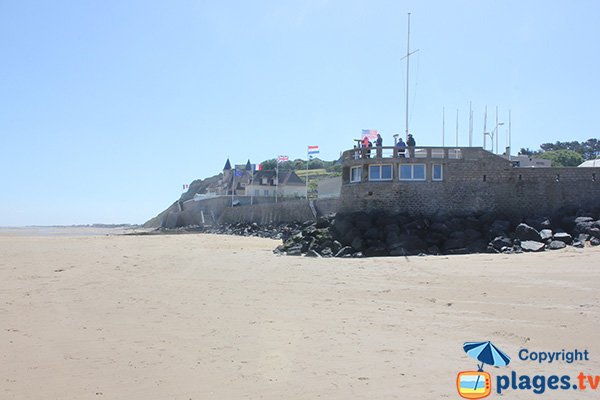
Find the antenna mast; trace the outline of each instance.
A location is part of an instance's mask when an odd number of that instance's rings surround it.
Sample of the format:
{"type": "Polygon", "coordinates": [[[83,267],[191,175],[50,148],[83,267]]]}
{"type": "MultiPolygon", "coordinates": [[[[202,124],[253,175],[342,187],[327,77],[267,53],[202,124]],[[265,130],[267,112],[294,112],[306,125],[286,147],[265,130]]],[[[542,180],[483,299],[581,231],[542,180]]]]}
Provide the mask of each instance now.
{"type": "Polygon", "coordinates": [[[408,128],[409,105],[409,57],[413,54],[420,50],[417,49],[411,53],[410,50],[410,19],[411,13],[408,13],[408,24],[407,47],[407,51],[406,56],[401,59],[406,58],[407,62],[407,66],[406,71],[407,69],[406,88],[406,114],[405,119],[406,117],[405,134],[406,140],[408,140],[409,126],[408,128]]]}

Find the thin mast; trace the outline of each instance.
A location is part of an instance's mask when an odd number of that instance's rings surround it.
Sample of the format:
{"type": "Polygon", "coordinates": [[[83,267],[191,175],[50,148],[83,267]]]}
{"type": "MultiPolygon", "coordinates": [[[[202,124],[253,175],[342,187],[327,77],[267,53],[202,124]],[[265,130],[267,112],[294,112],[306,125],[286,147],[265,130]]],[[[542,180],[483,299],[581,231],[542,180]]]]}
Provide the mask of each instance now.
{"type": "Polygon", "coordinates": [[[458,120],[459,116],[459,111],[457,108],[456,119],[456,147],[458,147],[459,137],[459,124],[458,120]]]}
{"type": "Polygon", "coordinates": [[[442,147],[445,147],[445,107],[443,107],[443,113],[442,130],[442,147]]]}
{"type": "Polygon", "coordinates": [[[408,118],[409,112],[409,68],[410,46],[410,17],[411,13],[408,13],[408,24],[407,47],[407,52],[406,57],[407,61],[407,65],[406,72],[407,70],[406,87],[406,112],[405,119],[406,117],[405,124],[406,128],[405,129],[405,140],[408,140],[409,126],[408,118]]]}
{"type": "Polygon", "coordinates": [[[473,118],[472,103],[470,100],[469,109],[469,147],[472,147],[473,126],[473,118]]]}
{"type": "Polygon", "coordinates": [[[406,58],[407,62],[407,67],[406,72],[407,70],[406,81],[406,98],[405,133],[406,140],[408,140],[409,126],[409,67],[409,60],[410,56],[418,51],[418,49],[410,53],[410,19],[411,13],[408,13],[408,24],[407,47],[407,51],[406,56],[401,59],[406,58]]]}
{"type": "MultiPolygon", "coordinates": [[[[496,142],[496,150],[495,154],[498,154],[498,137],[499,132],[498,127],[499,129],[498,118],[498,106],[496,106],[496,126],[495,130],[496,142]]],[[[493,136],[492,138],[492,147],[493,145],[493,136]]]]}
{"type": "Polygon", "coordinates": [[[483,149],[486,150],[486,138],[487,132],[486,132],[487,114],[487,104],[485,107],[484,121],[483,126],[483,149]]]}

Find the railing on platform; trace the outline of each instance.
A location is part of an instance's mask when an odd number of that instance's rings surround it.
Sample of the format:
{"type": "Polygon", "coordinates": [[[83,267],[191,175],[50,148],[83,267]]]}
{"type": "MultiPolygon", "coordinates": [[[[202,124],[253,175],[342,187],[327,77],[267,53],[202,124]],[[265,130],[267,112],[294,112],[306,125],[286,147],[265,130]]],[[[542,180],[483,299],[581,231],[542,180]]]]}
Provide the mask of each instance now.
{"type": "Polygon", "coordinates": [[[347,161],[365,159],[378,159],[401,158],[414,158],[423,159],[427,158],[442,159],[463,159],[463,148],[433,147],[411,147],[401,148],[393,146],[385,146],[383,147],[355,148],[344,152],[342,156],[343,161],[347,161]]]}

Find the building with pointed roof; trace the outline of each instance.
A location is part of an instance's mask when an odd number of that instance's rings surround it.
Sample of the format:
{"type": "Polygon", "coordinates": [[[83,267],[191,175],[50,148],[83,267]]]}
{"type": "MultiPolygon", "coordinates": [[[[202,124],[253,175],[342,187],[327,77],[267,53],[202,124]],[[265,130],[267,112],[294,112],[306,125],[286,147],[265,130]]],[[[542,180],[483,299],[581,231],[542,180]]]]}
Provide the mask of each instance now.
{"type": "Polygon", "coordinates": [[[277,190],[277,197],[306,197],[306,183],[293,171],[280,171],[278,175],[276,171],[272,170],[266,170],[264,171],[256,171],[252,181],[246,187],[246,191],[247,195],[259,197],[274,197],[277,190]]]}
{"type": "Polygon", "coordinates": [[[216,183],[207,188],[207,193],[217,196],[245,196],[268,197],[275,197],[276,191],[278,197],[306,197],[306,186],[304,181],[297,176],[295,172],[291,171],[279,171],[279,182],[277,182],[277,172],[273,170],[258,171],[254,171],[255,165],[251,163],[249,158],[245,164],[237,164],[232,167],[230,160],[227,159],[223,171],[223,177],[216,183]]]}

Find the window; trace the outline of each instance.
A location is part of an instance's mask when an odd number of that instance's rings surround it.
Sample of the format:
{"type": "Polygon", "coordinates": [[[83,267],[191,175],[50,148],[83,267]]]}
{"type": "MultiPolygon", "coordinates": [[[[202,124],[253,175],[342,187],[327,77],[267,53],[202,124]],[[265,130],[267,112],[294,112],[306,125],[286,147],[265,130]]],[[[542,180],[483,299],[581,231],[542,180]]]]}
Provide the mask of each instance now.
{"type": "Polygon", "coordinates": [[[392,165],[391,164],[387,165],[369,165],[369,181],[387,181],[392,180],[392,165]]]}
{"type": "Polygon", "coordinates": [[[265,197],[269,196],[269,190],[264,190],[264,196],[267,196],[265,197]]]}
{"type": "Polygon", "coordinates": [[[268,178],[264,177],[261,179],[261,183],[264,185],[267,185],[268,183],[268,178]]]}
{"type": "Polygon", "coordinates": [[[419,180],[421,181],[426,179],[425,166],[424,164],[400,164],[400,180],[419,180]]]}
{"type": "Polygon", "coordinates": [[[432,180],[435,181],[442,181],[443,179],[443,174],[442,165],[440,164],[433,164],[432,167],[432,180]]]}
{"type": "Polygon", "coordinates": [[[362,180],[362,167],[360,166],[356,167],[352,167],[350,171],[350,182],[352,183],[357,182],[361,182],[362,180]]]}
{"type": "Polygon", "coordinates": [[[254,196],[259,196],[259,189],[255,189],[254,192],[254,196]]]}

